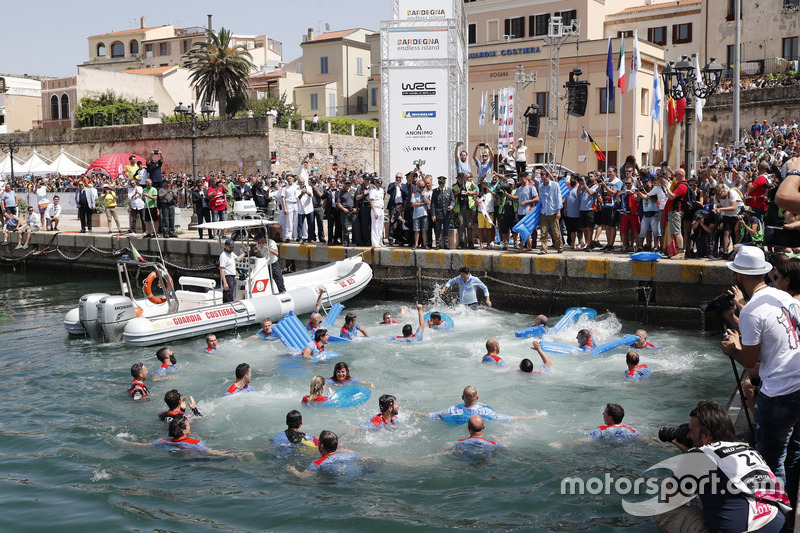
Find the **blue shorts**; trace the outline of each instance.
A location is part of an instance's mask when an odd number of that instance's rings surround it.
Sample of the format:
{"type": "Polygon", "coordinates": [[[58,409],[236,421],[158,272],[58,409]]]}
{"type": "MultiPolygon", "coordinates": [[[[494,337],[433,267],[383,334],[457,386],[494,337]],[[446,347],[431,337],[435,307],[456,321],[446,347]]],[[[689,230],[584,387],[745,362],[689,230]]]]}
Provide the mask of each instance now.
{"type": "Polygon", "coordinates": [[[422,217],[416,218],[413,221],[413,231],[428,231],[428,219],[427,215],[422,217]]]}

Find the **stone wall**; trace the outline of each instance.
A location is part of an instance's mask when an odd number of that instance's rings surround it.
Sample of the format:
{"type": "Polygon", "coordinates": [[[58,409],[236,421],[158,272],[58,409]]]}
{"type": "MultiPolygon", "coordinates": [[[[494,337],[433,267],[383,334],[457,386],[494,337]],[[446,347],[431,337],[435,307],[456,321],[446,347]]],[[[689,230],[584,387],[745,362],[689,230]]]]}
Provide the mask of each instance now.
{"type": "MultiPolygon", "coordinates": [[[[298,131],[273,127],[269,118],[245,119],[214,120],[206,131],[198,131],[197,144],[198,167],[200,171],[225,169],[227,174],[236,169],[239,161],[243,163],[243,173],[274,171],[296,170],[303,156],[311,152],[316,155],[311,163],[323,173],[331,173],[332,156],[337,154],[340,167],[378,171],[380,167],[380,144],[378,139],[344,135],[298,131]],[[271,166],[269,161],[272,150],[277,152],[278,164],[271,166]]],[[[26,133],[0,135],[0,145],[14,139],[25,144],[18,155],[25,158],[35,149],[44,156],[50,158],[57,156],[62,148],[68,153],[89,163],[105,153],[130,152],[143,156],[158,148],[164,155],[164,170],[191,173],[192,167],[191,136],[187,128],[179,123],[160,124],[64,129],[32,130],[26,133]]]]}

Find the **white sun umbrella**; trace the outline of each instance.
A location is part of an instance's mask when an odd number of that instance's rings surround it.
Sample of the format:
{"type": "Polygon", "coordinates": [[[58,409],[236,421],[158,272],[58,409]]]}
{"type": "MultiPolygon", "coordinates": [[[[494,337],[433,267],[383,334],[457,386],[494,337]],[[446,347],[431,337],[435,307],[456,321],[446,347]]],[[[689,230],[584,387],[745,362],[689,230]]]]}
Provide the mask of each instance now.
{"type": "Polygon", "coordinates": [[[62,147],[60,154],[49,164],[50,172],[68,176],[71,175],[83,175],[88,167],[88,164],[81,164],[74,162],[69,154],[65,152],[62,147]]]}

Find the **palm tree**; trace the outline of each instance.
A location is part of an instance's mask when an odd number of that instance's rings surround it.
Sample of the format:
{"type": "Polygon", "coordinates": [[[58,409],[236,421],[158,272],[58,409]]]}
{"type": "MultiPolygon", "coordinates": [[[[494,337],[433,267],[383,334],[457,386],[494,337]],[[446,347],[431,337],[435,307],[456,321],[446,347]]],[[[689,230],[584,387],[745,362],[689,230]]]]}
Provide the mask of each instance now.
{"type": "Polygon", "coordinates": [[[250,73],[255,69],[251,55],[244,44],[231,45],[231,32],[222,27],[217,35],[210,30],[206,31],[208,40],[204,42],[196,42],[186,55],[191,69],[190,81],[205,102],[218,102],[219,117],[226,117],[227,101],[234,96],[243,96],[249,84],[250,73]]]}

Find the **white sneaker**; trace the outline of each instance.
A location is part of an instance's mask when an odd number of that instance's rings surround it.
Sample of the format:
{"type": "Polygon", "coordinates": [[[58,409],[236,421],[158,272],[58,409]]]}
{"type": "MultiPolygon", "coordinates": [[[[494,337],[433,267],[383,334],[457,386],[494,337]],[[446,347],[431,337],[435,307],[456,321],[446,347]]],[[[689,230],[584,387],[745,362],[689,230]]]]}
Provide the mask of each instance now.
{"type": "Polygon", "coordinates": [[[22,244],[18,244],[15,248],[16,249],[21,249],[23,248],[22,244]]]}
{"type": "Polygon", "coordinates": [[[27,244],[26,244],[22,246],[23,249],[27,249],[29,245],[27,244]]]}

